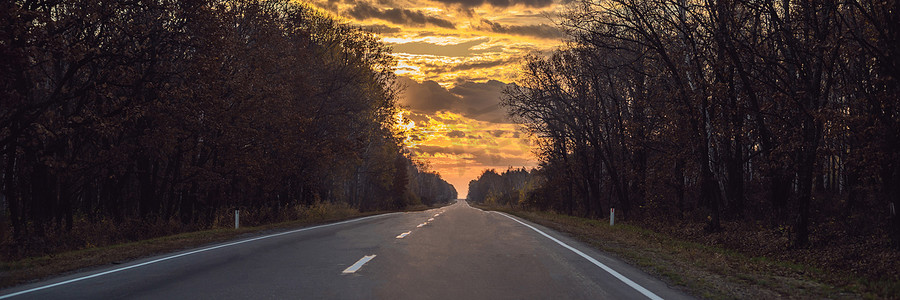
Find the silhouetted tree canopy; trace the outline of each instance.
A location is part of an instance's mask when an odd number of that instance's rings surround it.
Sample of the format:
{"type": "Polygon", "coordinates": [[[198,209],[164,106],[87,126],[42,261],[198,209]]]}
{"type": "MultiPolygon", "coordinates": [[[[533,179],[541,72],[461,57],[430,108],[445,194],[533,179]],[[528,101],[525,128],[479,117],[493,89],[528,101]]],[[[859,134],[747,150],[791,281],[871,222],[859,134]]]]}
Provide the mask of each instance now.
{"type": "Polygon", "coordinates": [[[321,203],[339,203],[363,210],[404,208],[412,185],[412,198],[428,199],[429,204],[455,199],[455,191],[436,175],[418,172],[416,166],[404,157],[399,138],[392,128],[398,110],[391,50],[371,34],[336,21],[300,3],[287,0],[220,0],[99,1],[78,0],[44,1],[17,0],[0,3],[0,99],[0,158],[3,241],[24,249],[56,238],[55,242],[83,245],[87,242],[62,238],[77,224],[138,224],[143,229],[177,223],[188,229],[211,226],[235,208],[252,209],[271,222],[290,217],[306,206],[321,203]]]}
{"type": "MultiPolygon", "coordinates": [[[[604,217],[612,206],[628,218],[659,216],[704,220],[710,233],[722,230],[721,220],[757,221],[788,229],[794,247],[809,246],[812,224],[841,221],[850,232],[879,241],[888,234],[900,246],[900,217],[895,213],[900,204],[900,65],[900,30],[898,12],[897,1],[793,1],[587,0],[574,2],[561,22],[569,37],[567,46],[551,53],[536,54],[526,59],[518,84],[506,90],[503,102],[515,119],[539,137],[542,184],[533,190],[539,201],[525,203],[535,207],[591,217],[604,217]]],[[[472,190],[485,198],[482,182],[496,175],[485,173],[472,190]]]]}

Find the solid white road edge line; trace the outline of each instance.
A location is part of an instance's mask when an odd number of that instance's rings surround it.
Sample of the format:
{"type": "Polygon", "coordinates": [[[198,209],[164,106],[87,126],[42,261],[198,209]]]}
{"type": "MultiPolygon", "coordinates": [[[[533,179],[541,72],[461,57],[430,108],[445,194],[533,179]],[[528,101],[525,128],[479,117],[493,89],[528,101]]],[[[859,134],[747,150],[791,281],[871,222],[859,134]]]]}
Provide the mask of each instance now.
{"type": "Polygon", "coordinates": [[[370,216],[333,223],[314,226],[248,239],[210,247],[161,258],[137,264],[124,267],[64,281],[17,292],[0,296],[0,299],[5,299],[20,295],[84,280],[114,273],[130,269],[148,265],[176,258],[226,247],[279,236],[331,226],[340,225],[369,219],[397,214],[401,213],[399,212],[370,216]]]}
{"type": "Polygon", "coordinates": [[[595,259],[587,255],[576,248],[572,247],[534,227],[504,213],[495,211],[495,212],[523,225],[535,231],[562,246],[574,252],[607,272],[644,295],[650,299],[659,300],[663,299],[640,285],[636,283],[609,267],[601,263],[595,259]]]}
{"type": "Polygon", "coordinates": [[[355,263],[344,270],[343,270],[342,274],[349,274],[354,273],[360,269],[363,265],[375,257],[377,256],[373,254],[372,255],[368,255],[363,257],[360,259],[355,263]]]}

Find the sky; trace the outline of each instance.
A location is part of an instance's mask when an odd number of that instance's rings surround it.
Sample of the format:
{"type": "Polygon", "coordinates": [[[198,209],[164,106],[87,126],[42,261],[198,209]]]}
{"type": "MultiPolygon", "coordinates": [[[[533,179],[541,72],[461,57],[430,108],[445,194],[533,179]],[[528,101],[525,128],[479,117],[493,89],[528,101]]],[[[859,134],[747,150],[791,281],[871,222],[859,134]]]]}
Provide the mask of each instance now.
{"type": "Polygon", "coordinates": [[[431,170],[439,172],[443,178],[455,186],[461,198],[466,197],[469,181],[475,179],[486,169],[531,168],[538,164],[532,149],[532,139],[507,117],[505,109],[498,105],[503,89],[514,82],[521,66],[521,60],[526,54],[551,50],[562,44],[562,33],[553,23],[564,4],[553,0],[309,0],[311,4],[345,21],[375,33],[383,42],[392,47],[397,62],[396,71],[398,82],[404,88],[399,102],[405,109],[402,123],[409,130],[406,145],[414,159],[425,162],[431,170]]]}

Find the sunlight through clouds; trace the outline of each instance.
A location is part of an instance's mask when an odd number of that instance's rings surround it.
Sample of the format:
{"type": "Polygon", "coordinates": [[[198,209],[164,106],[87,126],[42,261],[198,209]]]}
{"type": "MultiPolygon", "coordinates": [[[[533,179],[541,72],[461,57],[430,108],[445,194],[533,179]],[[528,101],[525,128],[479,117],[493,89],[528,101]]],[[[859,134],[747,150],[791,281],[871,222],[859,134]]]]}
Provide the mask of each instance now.
{"type": "Polygon", "coordinates": [[[445,87],[451,88],[461,81],[484,81],[492,79],[510,83],[514,78],[513,67],[508,64],[503,66],[485,65],[481,67],[472,63],[479,62],[496,62],[504,59],[519,58],[533,51],[548,51],[561,44],[562,33],[553,25],[553,18],[562,9],[562,5],[550,0],[445,0],[379,0],[375,1],[359,0],[314,0],[312,4],[347,21],[374,32],[387,44],[393,47],[398,63],[398,75],[404,75],[419,81],[432,80],[445,87]]]}
{"type": "MultiPolygon", "coordinates": [[[[468,118],[454,112],[440,111],[433,115],[423,115],[409,112],[411,118],[419,118],[424,121],[415,123],[416,127],[408,132],[407,147],[413,156],[426,161],[454,185],[466,184],[485,168],[505,169],[509,167],[534,167],[536,162],[532,152],[531,137],[521,132],[516,124],[487,122],[468,118]]],[[[457,185],[458,190],[466,188],[457,185]]]]}
{"type": "Polygon", "coordinates": [[[403,116],[398,116],[397,129],[405,133],[404,141],[413,157],[426,162],[456,187],[462,197],[466,195],[468,182],[476,177],[487,167],[503,171],[510,167],[534,167],[537,162],[533,155],[530,137],[519,131],[506,115],[505,109],[499,105],[502,90],[515,81],[520,65],[519,60],[527,54],[551,50],[562,44],[563,33],[550,20],[559,14],[564,4],[550,0],[314,0],[311,4],[375,34],[392,49],[397,63],[395,70],[401,87],[400,104],[404,106],[403,116]]]}

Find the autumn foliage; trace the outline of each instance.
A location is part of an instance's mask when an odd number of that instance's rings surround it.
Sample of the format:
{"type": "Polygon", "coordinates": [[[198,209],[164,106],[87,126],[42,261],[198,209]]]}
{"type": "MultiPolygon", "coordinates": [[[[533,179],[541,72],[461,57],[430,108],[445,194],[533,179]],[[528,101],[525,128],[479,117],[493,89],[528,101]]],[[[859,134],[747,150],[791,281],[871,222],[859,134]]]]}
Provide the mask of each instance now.
{"type": "Polygon", "coordinates": [[[74,228],[86,231],[99,225],[126,239],[212,226],[235,209],[245,209],[265,222],[278,221],[319,203],[331,203],[362,210],[398,209],[426,197],[429,204],[455,199],[455,191],[435,174],[420,171],[402,154],[399,136],[392,128],[397,109],[391,50],[367,32],[339,23],[297,2],[284,0],[93,1],[83,0],[45,1],[16,0],[0,3],[0,141],[2,182],[0,190],[0,233],[5,254],[15,256],[38,254],[62,244],[74,249],[93,243],[88,237],[70,235],[74,228]]]}

